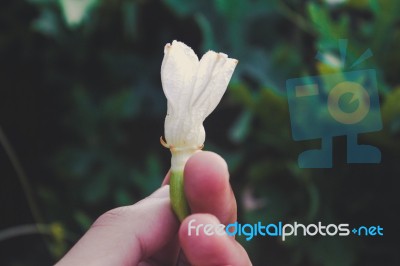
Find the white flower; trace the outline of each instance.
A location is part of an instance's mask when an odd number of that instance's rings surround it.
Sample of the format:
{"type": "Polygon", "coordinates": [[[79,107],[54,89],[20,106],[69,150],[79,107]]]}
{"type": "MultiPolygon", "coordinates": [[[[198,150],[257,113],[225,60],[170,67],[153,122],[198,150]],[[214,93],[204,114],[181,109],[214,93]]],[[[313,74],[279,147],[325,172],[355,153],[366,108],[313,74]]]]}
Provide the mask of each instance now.
{"type": "Polygon", "coordinates": [[[163,89],[168,102],[168,106],[167,115],[165,121],[165,138],[167,143],[163,143],[171,149],[172,155],[171,170],[183,170],[184,165],[189,156],[197,150],[202,148],[205,138],[205,131],[203,125],[205,119],[216,107],[220,101],[226,89],[238,61],[235,59],[228,58],[226,54],[209,51],[202,57],[200,61],[191,48],[181,42],[173,41],[172,45],[168,43],[165,47],[164,52],[164,57],[161,68],[161,77],[163,89]]]}

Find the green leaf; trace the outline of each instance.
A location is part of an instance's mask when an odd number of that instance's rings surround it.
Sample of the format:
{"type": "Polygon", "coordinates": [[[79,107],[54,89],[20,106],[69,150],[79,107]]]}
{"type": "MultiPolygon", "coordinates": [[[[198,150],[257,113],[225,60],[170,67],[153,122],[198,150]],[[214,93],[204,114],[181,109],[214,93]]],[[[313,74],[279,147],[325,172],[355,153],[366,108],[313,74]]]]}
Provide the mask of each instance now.
{"type": "Polygon", "coordinates": [[[243,84],[231,84],[228,91],[230,96],[236,101],[243,105],[247,108],[251,108],[254,107],[254,103],[253,97],[249,89],[243,84]]]}
{"type": "Polygon", "coordinates": [[[349,17],[342,13],[338,19],[334,21],[331,17],[329,10],[318,4],[311,2],[307,6],[308,16],[309,14],[310,19],[319,35],[318,49],[336,49],[337,45],[337,40],[345,38],[349,38],[352,36],[349,32],[349,17]]]}
{"type": "Polygon", "coordinates": [[[74,218],[78,223],[82,230],[86,231],[91,225],[93,222],[93,221],[85,212],[81,210],[76,210],[74,214],[74,218]]]}
{"type": "Polygon", "coordinates": [[[59,0],[58,2],[61,9],[62,10],[65,21],[70,28],[75,28],[79,26],[88,15],[91,11],[99,2],[99,0],[59,0]]]}
{"type": "Polygon", "coordinates": [[[206,16],[201,13],[197,13],[195,16],[195,19],[201,30],[203,35],[202,48],[203,52],[205,52],[212,49],[217,50],[216,43],[214,37],[213,28],[210,22],[207,18],[206,16]]]}
{"type": "Polygon", "coordinates": [[[238,143],[243,142],[249,133],[251,128],[252,114],[250,111],[246,110],[242,112],[242,113],[230,130],[229,133],[230,139],[234,142],[238,143]]]}
{"type": "Polygon", "coordinates": [[[115,201],[116,205],[121,206],[132,205],[130,204],[134,203],[134,198],[131,196],[131,192],[130,194],[125,187],[121,187],[116,191],[115,196],[115,201]]]}
{"type": "Polygon", "coordinates": [[[122,3],[121,9],[123,21],[123,26],[125,35],[131,40],[135,40],[137,37],[138,32],[137,25],[138,10],[137,3],[136,1],[126,1],[122,3]]]}
{"type": "Polygon", "coordinates": [[[115,120],[131,118],[139,111],[141,97],[136,96],[133,90],[124,89],[120,91],[109,97],[105,100],[101,107],[105,115],[111,120],[115,120]]]}
{"type": "Polygon", "coordinates": [[[188,0],[165,0],[164,3],[171,8],[171,10],[178,14],[180,16],[186,16],[193,13],[197,8],[199,4],[200,1],[188,0]]]}
{"type": "Polygon", "coordinates": [[[49,8],[43,8],[40,13],[40,15],[34,22],[33,20],[32,26],[35,30],[47,36],[55,38],[59,36],[60,31],[60,27],[56,12],[53,10],[49,8]]]}
{"type": "Polygon", "coordinates": [[[233,19],[234,19],[245,14],[245,12],[247,8],[247,1],[241,0],[215,0],[214,2],[216,10],[222,15],[228,18],[233,19]]]}

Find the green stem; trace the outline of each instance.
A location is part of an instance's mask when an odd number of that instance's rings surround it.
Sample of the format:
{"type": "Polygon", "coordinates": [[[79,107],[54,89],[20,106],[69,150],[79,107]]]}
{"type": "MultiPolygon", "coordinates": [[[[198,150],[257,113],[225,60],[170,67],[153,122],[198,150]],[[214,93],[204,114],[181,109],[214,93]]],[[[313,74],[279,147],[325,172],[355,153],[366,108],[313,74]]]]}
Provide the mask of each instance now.
{"type": "Polygon", "coordinates": [[[32,215],[36,223],[40,224],[44,224],[44,219],[43,219],[35,200],[33,191],[30,186],[27,175],[26,175],[21,163],[8,139],[1,126],[0,127],[0,144],[4,149],[14,169],[27,199],[28,205],[32,213],[32,215]]]}
{"type": "Polygon", "coordinates": [[[185,195],[184,190],[184,182],[183,171],[178,171],[180,172],[171,172],[170,183],[170,196],[172,208],[179,219],[180,221],[184,221],[182,220],[189,215],[189,209],[185,195]]]}

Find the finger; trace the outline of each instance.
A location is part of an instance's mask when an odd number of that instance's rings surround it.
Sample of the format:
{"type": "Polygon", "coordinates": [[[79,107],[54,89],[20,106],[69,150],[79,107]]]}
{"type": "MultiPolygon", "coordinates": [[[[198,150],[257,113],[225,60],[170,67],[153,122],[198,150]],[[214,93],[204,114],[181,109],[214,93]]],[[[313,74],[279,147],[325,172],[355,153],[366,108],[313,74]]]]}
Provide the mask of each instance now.
{"type": "Polygon", "coordinates": [[[162,187],[154,192],[149,196],[145,199],[160,198],[169,198],[169,186],[167,187],[162,187]]]}
{"type": "MultiPolygon", "coordinates": [[[[210,224],[214,229],[216,225],[220,225],[221,223],[216,217],[208,214],[193,214],[183,221],[179,230],[179,239],[186,258],[190,264],[202,266],[227,265],[251,265],[250,259],[242,246],[232,238],[231,238],[226,235],[217,235],[214,230],[214,235],[206,235],[204,227],[205,225],[210,224]]],[[[211,234],[209,230],[207,234],[211,234]]]]}
{"type": "MultiPolygon", "coordinates": [[[[57,265],[136,265],[167,245],[174,237],[178,230],[179,225],[177,220],[170,207],[169,192],[169,186],[164,186],[148,197],[134,205],[118,208],[107,212],[97,219],[89,230],[68,253],[57,265]]],[[[171,262],[175,260],[175,255],[177,251],[171,252],[170,257],[164,260],[171,262]]]]}
{"type": "Polygon", "coordinates": [[[184,187],[186,196],[192,213],[209,213],[214,215],[225,224],[236,221],[237,215],[237,207],[235,198],[229,182],[229,174],[226,162],[218,155],[212,152],[205,152],[207,151],[194,154],[188,161],[185,166],[184,173],[184,187]]]}

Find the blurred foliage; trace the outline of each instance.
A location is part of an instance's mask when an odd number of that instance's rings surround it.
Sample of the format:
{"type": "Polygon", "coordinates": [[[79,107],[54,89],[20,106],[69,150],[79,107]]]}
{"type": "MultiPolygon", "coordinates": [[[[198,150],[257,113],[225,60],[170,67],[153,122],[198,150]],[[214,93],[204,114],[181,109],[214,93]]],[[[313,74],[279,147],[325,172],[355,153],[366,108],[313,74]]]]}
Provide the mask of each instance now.
{"type": "MultiPolygon", "coordinates": [[[[0,108],[1,124],[21,159],[29,178],[45,222],[50,226],[49,237],[34,239],[27,243],[45,242],[49,249],[17,256],[15,251],[1,253],[0,265],[30,265],[54,262],[68,249],[101,213],[116,206],[131,204],[148,195],[159,186],[169,166],[169,153],[157,141],[162,134],[166,103],[161,87],[159,71],[163,55],[163,46],[174,39],[186,42],[199,54],[211,49],[224,52],[240,61],[224,99],[213,115],[206,120],[207,139],[205,148],[218,152],[227,160],[231,173],[231,181],[239,203],[239,222],[255,222],[349,223],[353,225],[382,225],[386,230],[383,238],[296,237],[283,242],[276,238],[254,238],[250,243],[238,237],[248,251],[255,265],[400,265],[399,248],[394,226],[399,223],[398,177],[400,173],[400,76],[400,2],[395,0],[327,0],[323,1],[301,0],[217,0],[213,1],[175,0],[156,1],[152,0],[4,0],[0,5],[0,85],[3,95],[0,108]],[[348,39],[347,63],[352,64],[369,47],[375,55],[357,67],[377,69],[384,127],[382,131],[363,135],[360,141],[378,146],[382,150],[383,160],[380,165],[347,165],[345,161],[346,143],[343,137],[334,138],[334,169],[298,169],[297,157],[300,152],[319,145],[319,141],[294,142],[291,137],[289,113],[285,93],[285,80],[290,78],[343,71],[338,45],[338,39],[348,39]],[[326,60],[314,60],[318,50],[326,60]]],[[[23,192],[19,190],[15,175],[6,156],[1,154],[2,191],[16,189],[15,193],[3,192],[2,201],[15,207],[6,209],[0,229],[33,221],[26,206],[23,192]]],[[[15,249],[24,239],[18,238],[3,246],[9,250],[15,249]]]]}

